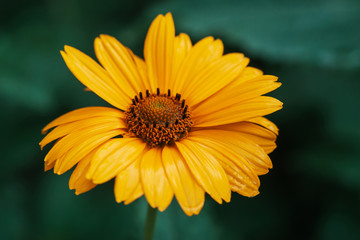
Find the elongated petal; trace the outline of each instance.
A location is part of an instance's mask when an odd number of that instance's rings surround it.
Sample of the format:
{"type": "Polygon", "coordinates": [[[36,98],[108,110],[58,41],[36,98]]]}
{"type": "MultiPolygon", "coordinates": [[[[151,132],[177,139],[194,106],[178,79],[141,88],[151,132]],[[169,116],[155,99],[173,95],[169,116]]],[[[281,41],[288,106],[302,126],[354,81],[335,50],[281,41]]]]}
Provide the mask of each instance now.
{"type": "Polygon", "coordinates": [[[131,164],[122,171],[117,174],[115,181],[114,191],[116,200],[118,203],[129,200],[132,196],[135,191],[140,184],[140,179],[139,175],[140,169],[139,170],[140,163],[140,159],[137,159],[131,164]]]}
{"type": "Polygon", "coordinates": [[[151,89],[154,93],[158,86],[163,93],[168,90],[171,75],[174,51],[175,29],[173,20],[172,15],[169,13],[164,16],[160,15],[154,20],[150,27],[145,41],[144,52],[144,56],[148,69],[148,73],[151,89]]]}
{"type": "Polygon", "coordinates": [[[108,131],[104,133],[93,135],[83,136],[84,138],[77,141],[75,145],[62,155],[61,155],[56,158],[50,159],[45,159],[50,163],[56,160],[54,168],[54,173],[61,175],[62,174],[71,168],[77,163],[83,159],[86,155],[98,146],[105,142],[111,138],[119,135],[118,130],[111,130],[113,131],[108,131]]]}
{"type": "Polygon", "coordinates": [[[260,77],[246,82],[242,84],[235,88],[229,89],[227,88],[213,96],[207,99],[196,107],[193,111],[195,115],[200,115],[210,114],[218,111],[223,109],[227,109],[233,106],[241,103],[250,99],[252,99],[274,90],[279,87],[280,87],[281,83],[276,82],[277,77],[271,76],[262,76],[260,77]]]}
{"type": "Polygon", "coordinates": [[[141,186],[140,182],[139,182],[134,191],[124,203],[126,205],[130,204],[131,203],[136,200],[144,194],[144,193],[141,186]]]}
{"type": "Polygon", "coordinates": [[[117,126],[121,129],[125,129],[127,127],[126,124],[123,119],[121,119],[117,117],[110,117],[104,116],[106,117],[96,117],[88,118],[73,122],[63,124],[59,126],[54,129],[44,137],[44,139],[39,143],[41,147],[42,148],[48,144],[49,143],[57,139],[65,136],[75,131],[79,130],[93,126],[95,126],[103,124],[112,123],[117,126]]]}
{"type": "Polygon", "coordinates": [[[247,66],[236,78],[236,79],[229,84],[223,89],[226,90],[230,90],[238,87],[246,82],[259,77],[263,75],[263,72],[256,68],[247,66]]]}
{"type": "Polygon", "coordinates": [[[165,146],[162,153],[162,160],[165,171],[172,189],[179,204],[185,213],[190,216],[199,213],[204,203],[204,191],[199,185],[192,175],[190,171],[185,163],[185,161],[175,146],[165,146]]]}
{"type": "Polygon", "coordinates": [[[174,87],[175,91],[182,94],[187,85],[194,81],[194,78],[206,67],[211,63],[221,57],[223,53],[223,45],[222,41],[218,39],[216,40],[212,37],[206,37],[194,45],[188,53],[182,62],[177,72],[176,77],[174,81],[174,87]]]}
{"type": "Polygon", "coordinates": [[[253,99],[248,100],[224,109],[219,110],[210,114],[198,115],[203,113],[199,112],[193,112],[193,118],[195,123],[197,127],[206,127],[227,124],[244,121],[254,118],[263,116],[274,112],[282,108],[282,103],[278,100],[274,98],[265,96],[261,96],[253,99]]]}
{"type": "Polygon", "coordinates": [[[75,189],[75,194],[78,195],[82,193],[86,192],[92,189],[97,185],[92,182],[92,181],[87,179],[86,177],[86,173],[89,168],[90,164],[91,161],[93,156],[96,151],[96,149],[95,149],[85,157],[78,163],[71,176],[69,182],[69,188],[71,189],[75,189]]]}
{"type": "Polygon", "coordinates": [[[141,78],[144,86],[145,86],[145,89],[151,89],[150,86],[148,78],[148,73],[146,64],[144,60],[132,53],[130,49],[129,50],[133,56],[134,57],[134,61],[136,65],[141,78]]]}
{"type": "Polygon", "coordinates": [[[176,142],[176,145],[184,158],[194,177],[207,193],[216,201],[221,204],[223,199],[229,203],[231,195],[229,182],[226,174],[224,170],[216,159],[212,155],[207,152],[202,150],[199,146],[188,140],[186,138],[180,142],[176,142]]]}
{"type": "Polygon", "coordinates": [[[110,139],[120,134],[118,130],[113,130],[111,131],[106,131],[103,133],[93,136],[89,136],[88,138],[84,138],[83,141],[80,141],[70,149],[62,159],[55,164],[55,166],[54,171],[58,174],[62,174],[74,166],[77,162],[83,158],[91,151],[98,146],[110,139]]]}
{"type": "Polygon", "coordinates": [[[269,120],[263,117],[259,117],[257,118],[249,119],[248,121],[259,125],[270,130],[276,134],[277,135],[279,134],[279,130],[275,124],[269,120]]]}
{"type": "Polygon", "coordinates": [[[258,189],[260,182],[256,174],[246,159],[240,154],[236,151],[233,151],[234,147],[230,147],[226,144],[224,142],[206,138],[201,135],[197,135],[195,131],[188,139],[196,144],[200,144],[204,150],[208,152],[218,160],[221,165],[224,169],[228,177],[232,191],[235,191],[242,195],[251,197],[258,194],[258,189]]]}
{"type": "MultiPolygon", "coordinates": [[[[118,123],[109,122],[109,123],[92,126],[86,128],[80,129],[69,134],[57,141],[52,148],[48,153],[45,158],[46,162],[50,163],[57,160],[64,156],[75,147],[79,146],[82,143],[86,141],[88,142],[91,140],[92,141],[109,138],[120,135],[125,131],[120,130],[118,123]]],[[[61,169],[58,168],[62,165],[61,161],[57,161],[59,162],[55,165],[55,172],[57,172],[61,169]]]]}
{"type": "Polygon", "coordinates": [[[176,77],[179,71],[180,67],[190,50],[192,46],[192,44],[190,38],[187,34],[183,33],[180,33],[175,39],[174,45],[174,49],[173,62],[171,76],[172,81],[169,82],[169,89],[171,89],[172,90],[174,94],[179,93],[180,89],[176,89],[178,88],[174,87],[180,84],[175,84],[175,80],[179,80],[182,81],[184,80],[176,77]]]}
{"type": "Polygon", "coordinates": [[[164,169],[162,163],[162,148],[153,148],[145,153],[141,161],[141,177],[142,187],[146,198],[149,204],[154,208],[158,207],[160,211],[164,211],[168,206],[171,202],[174,195],[168,180],[165,174],[164,169]]]}
{"type": "Polygon", "coordinates": [[[87,174],[87,178],[92,179],[94,183],[100,184],[105,182],[116,176],[119,173],[135,161],[141,158],[144,149],[146,145],[143,141],[137,138],[119,138],[108,141],[106,144],[102,145],[95,155],[93,159],[89,170],[87,174]]]}
{"type": "Polygon", "coordinates": [[[54,161],[50,163],[48,162],[44,162],[44,170],[45,172],[50,170],[54,167],[56,162],[54,161]]]}
{"type": "Polygon", "coordinates": [[[92,59],[78,50],[69,46],[65,46],[65,52],[61,51],[62,56],[66,64],[70,70],[76,77],[80,81],[92,91],[109,103],[116,107],[120,109],[126,109],[129,104],[131,103],[131,99],[116,85],[114,81],[108,73],[92,59]]]}
{"type": "Polygon", "coordinates": [[[251,166],[254,171],[258,175],[266,174],[271,167],[272,169],[272,163],[270,159],[262,147],[243,136],[242,133],[229,131],[219,130],[202,130],[198,131],[191,132],[191,136],[195,136],[209,139],[210,142],[211,138],[214,141],[221,142],[225,144],[239,155],[246,159],[251,166]]]}
{"type": "Polygon", "coordinates": [[[236,123],[206,128],[194,128],[193,131],[201,130],[210,129],[224,130],[232,132],[237,132],[241,133],[242,136],[248,139],[257,144],[263,148],[267,154],[273,151],[276,147],[275,140],[276,142],[277,134],[267,128],[257,124],[250,122],[238,122],[240,123],[236,123]]]}
{"type": "Polygon", "coordinates": [[[245,66],[248,64],[249,60],[245,58],[243,54],[234,53],[228,54],[213,62],[206,67],[194,77],[193,81],[189,82],[182,90],[183,97],[193,105],[195,105],[202,101],[206,99],[223,88],[237,77],[245,66]]]}
{"type": "Polygon", "coordinates": [[[100,37],[95,39],[94,45],[96,55],[102,65],[114,80],[115,84],[125,93],[131,98],[132,98],[139,93],[139,91],[145,92],[146,88],[144,84],[138,69],[131,51],[130,51],[118,41],[113,37],[106,35],[100,35],[100,37]]]}
{"type": "Polygon", "coordinates": [[[56,126],[89,118],[98,117],[116,117],[121,119],[125,119],[125,114],[117,109],[105,107],[84,107],[86,108],[82,108],[75,110],[71,111],[57,118],[51,122],[42,129],[43,134],[50,129],[56,126]]]}

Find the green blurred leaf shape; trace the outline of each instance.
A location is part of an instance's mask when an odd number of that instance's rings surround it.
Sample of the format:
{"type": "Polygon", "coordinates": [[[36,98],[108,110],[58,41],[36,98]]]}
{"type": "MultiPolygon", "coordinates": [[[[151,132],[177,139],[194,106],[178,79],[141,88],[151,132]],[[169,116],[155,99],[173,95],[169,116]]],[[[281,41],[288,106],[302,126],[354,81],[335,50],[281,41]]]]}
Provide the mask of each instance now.
{"type": "Polygon", "coordinates": [[[353,0],[340,0],[328,1],[324,0],[304,1],[290,1],[282,0],[268,1],[264,0],[246,1],[225,0],[221,1],[189,0],[177,0],[166,3],[158,3],[147,13],[153,16],[162,12],[172,11],[176,22],[182,23],[176,26],[178,31],[190,33],[192,39],[201,38],[208,35],[213,35],[235,46],[242,46],[247,55],[264,58],[274,61],[283,61],[297,63],[311,63],[315,65],[346,68],[360,67],[360,33],[359,29],[360,17],[360,2],[353,0]]]}

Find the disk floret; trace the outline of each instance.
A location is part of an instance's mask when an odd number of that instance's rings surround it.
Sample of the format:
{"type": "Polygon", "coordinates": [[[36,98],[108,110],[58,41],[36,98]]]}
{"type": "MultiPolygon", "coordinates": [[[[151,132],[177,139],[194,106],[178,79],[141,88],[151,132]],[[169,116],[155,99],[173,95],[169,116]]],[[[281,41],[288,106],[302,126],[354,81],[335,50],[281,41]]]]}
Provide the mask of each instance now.
{"type": "Polygon", "coordinates": [[[158,88],[156,93],[152,94],[146,89],[145,95],[141,92],[132,99],[132,103],[126,112],[126,116],[128,128],[130,134],[143,139],[151,147],[162,146],[167,144],[171,144],[175,141],[177,141],[187,136],[193,124],[188,106],[185,103],[185,99],[181,100],[181,95],[177,93],[174,97],[169,89],[166,94],[160,93],[160,89],[158,88]]]}

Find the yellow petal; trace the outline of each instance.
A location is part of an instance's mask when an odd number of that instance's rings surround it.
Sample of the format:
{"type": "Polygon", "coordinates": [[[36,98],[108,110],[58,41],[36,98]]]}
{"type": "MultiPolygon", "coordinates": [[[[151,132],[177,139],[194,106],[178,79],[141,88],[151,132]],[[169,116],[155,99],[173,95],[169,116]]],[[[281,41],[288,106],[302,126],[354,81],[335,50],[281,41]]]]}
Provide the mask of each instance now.
{"type": "Polygon", "coordinates": [[[56,162],[54,161],[50,163],[48,162],[44,162],[44,170],[45,172],[52,169],[55,165],[56,162]]]}
{"type": "Polygon", "coordinates": [[[151,89],[149,83],[148,77],[147,68],[145,61],[139,57],[132,53],[132,52],[129,48],[129,50],[134,58],[134,61],[137,67],[139,73],[141,77],[143,84],[145,87],[145,89],[151,89]]]}
{"type": "Polygon", "coordinates": [[[118,118],[125,119],[125,114],[117,109],[105,107],[84,107],[86,108],[82,108],[75,110],[71,111],[59,117],[51,122],[41,130],[43,134],[50,129],[56,126],[76,121],[94,117],[116,117],[118,118]]]}
{"type": "MultiPolygon", "coordinates": [[[[190,50],[192,46],[192,44],[190,38],[187,34],[183,33],[180,33],[179,35],[175,37],[174,48],[174,52],[172,70],[171,80],[169,83],[169,89],[171,89],[172,90],[174,94],[179,93],[179,89],[175,88],[176,84],[175,83],[176,77],[179,71],[179,69],[185,58],[190,50]]],[[[183,79],[180,80],[183,81],[183,79]]]]}
{"type": "MultiPolygon", "coordinates": [[[[104,123],[76,130],[61,139],[55,143],[46,156],[45,161],[49,163],[58,159],[68,153],[73,147],[78,145],[90,138],[95,139],[102,138],[104,134],[112,137],[118,135],[120,135],[125,131],[119,130],[119,124],[115,122],[107,122],[109,123],[104,123]]],[[[60,166],[60,163],[57,164],[60,166]]],[[[58,168],[56,171],[57,172],[58,168]]]]}
{"type": "MultiPolygon", "coordinates": [[[[98,146],[110,139],[120,134],[118,130],[113,130],[111,131],[106,131],[103,133],[97,135],[91,136],[86,137],[88,138],[83,138],[82,141],[79,141],[75,144],[73,146],[59,162],[55,165],[54,172],[58,174],[62,174],[71,168],[78,162],[82,159],[90,152],[98,146]]],[[[123,131],[120,132],[123,133],[123,131]]]]}
{"type": "Polygon", "coordinates": [[[265,96],[261,96],[256,98],[245,101],[238,104],[235,104],[227,108],[216,111],[208,114],[202,115],[202,113],[198,111],[193,113],[193,119],[196,127],[206,127],[227,124],[244,121],[254,118],[263,116],[274,112],[282,108],[282,103],[278,100],[274,98],[265,96]]]}
{"type": "Polygon", "coordinates": [[[176,77],[174,81],[174,88],[178,93],[182,94],[184,88],[186,88],[189,83],[193,82],[195,77],[206,67],[211,63],[221,57],[223,53],[223,46],[222,41],[218,39],[214,41],[214,37],[206,37],[194,45],[188,53],[182,62],[177,72],[176,77]]]}
{"type": "Polygon", "coordinates": [[[263,72],[260,70],[256,68],[252,67],[246,67],[239,75],[237,78],[224,88],[227,89],[232,89],[240,87],[238,86],[245,83],[244,82],[257,78],[263,75],[263,72]]]}
{"type": "Polygon", "coordinates": [[[241,84],[237,87],[231,89],[227,88],[219,92],[210,98],[199,104],[193,111],[195,115],[204,115],[213,113],[223,109],[227,109],[235,105],[240,104],[245,101],[258,97],[264,94],[274,90],[279,87],[280,87],[281,83],[276,82],[277,77],[271,76],[261,76],[261,77],[248,81],[243,84],[241,84]]]}
{"type": "Polygon", "coordinates": [[[186,164],[184,159],[178,151],[175,146],[165,146],[162,153],[162,160],[165,171],[170,184],[177,200],[179,204],[185,213],[190,216],[199,213],[204,203],[204,191],[199,185],[192,175],[186,164]]]}
{"type": "Polygon", "coordinates": [[[111,117],[103,116],[105,117],[100,116],[102,117],[96,117],[88,118],[80,120],[73,122],[62,124],[54,129],[44,137],[42,141],[39,143],[41,147],[41,149],[49,143],[57,139],[65,136],[75,131],[94,126],[110,123],[112,123],[122,129],[125,129],[127,126],[124,120],[117,117],[111,117]]]}
{"type": "Polygon", "coordinates": [[[275,124],[269,120],[263,117],[259,117],[257,118],[249,119],[248,121],[259,125],[264,127],[270,130],[276,134],[277,135],[279,134],[279,130],[275,124]]]}
{"type": "MultiPolygon", "coordinates": [[[[236,123],[206,128],[207,129],[211,129],[224,130],[233,132],[237,132],[241,133],[242,136],[248,139],[262,147],[265,151],[268,154],[273,151],[276,147],[275,140],[276,142],[277,134],[267,128],[264,127],[260,125],[249,122],[238,122],[240,123],[236,123]]],[[[193,131],[202,130],[206,129],[204,128],[193,128],[193,131]]]]}
{"type": "Polygon", "coordinates": [[[126,205],[130,204],[131,203],[140,197],[144,194],[140,183],[138,183],[138,184],[134,191],[124,203],[126,205]]]}
{"type": "Polygon", "coordinates": [[[174,195],[168,180],[165,174],[161,159],[162,157],[162,148],[152,148],[145,153],[141,161],[141,178],[142,188],[145,194],[145,196],[149,204],[154,208],[158,207],[160,211],[164,211],[169,205],[174,195]]]}
{"type": "Polygon", "coordinates": [[[118,87],[128,96],[132,98],[136,95],[138,95],[139,91],[145,92],[146,89],[138,69],[131,52],[118,41],[113,37],[106,35],[100,35],[100,38],[96,38],[94,43],[96,55],[102,65],[110,75],[118,87]]]}
{"type": "Polygon", "coordinates": [[[217,130],[200,130],[198,131],[193,131],[190,136],[202,137],[202,138],[220,142],[227,146],[239,155],[240,155],[247,160],[251,167],[255,172],[258,175],[266,174],[271,167],[272,169],[272,163],[270,159],[262,147],[245,137],[240,133],[231,131],[217,130]]]}
{"type": "Polygon", "coordinates": [[[221,204],[223,198],[226,202],[230,201],[231,194],[229,182],[226,174],[224,170],[214,156],[205,151],[199,145],[195,144],[187,139],[185,139],[180,142],[175,143],[186,162],[194,177],[207,193],[216,201],[221,204]]]}
{"type": "Polygon", "coordinates": [[[254,196],[258,194],[258,190],[260,182],[256,174],[246,159],[240,154],[236,151],[233,151],[234,147],[230,147],[226,144],[224,142],[211,139],[196,134],[196,131],[193,135],[188,138],[189,140],[202,145],[202,149],[203,148],[216,158],[224,169],[229,179],[230,184],[232,191],[238,192],[240,194],[246,196],[254,196]]]}
{"type": "Polygon", "coordinates": [[[86,177],[86,173],[89,168],[94,152],[95,153],[96,149],[94,149],[94,150],[79,162],[73,172],[70,178],[69,183],[69,188],[71,189],[75,189],[75,194],[78,195],[82,193],[86,192],[90,190],[96,186],[92,181],[87,179],[86,177]]]}
{"type": "Polygon", "coordinates": [[[87,179],[92,179],[94,183],[98,184],[103,183],[109,180],[117,175],[123,170],[135,161],[141,158],[144,149],[147,145],[143,141],[137,138],[118,138],[116,139],[112,139],[106,143],[101,146],[94,156],[89,170],[87,174],[87,179]]]}
{"type": "Polygon", "coordinates": [[[152,92],[155,92],[158,86],[162,92],[166,92],[169,86],[172,68],[174,48],[175,33],[175,29],[172,14],[168,13],[164,16],[160,14],[153,22],[150,27],[145,41],[144,52],[144,56],[148,69],[148,75],[152,92]]]}
{"type": "Polygon", "coordinates": [[[140,169],[139,168],[140,163],[140,159],[137,159],[131,164],[122,171],[117,174],[115,179],[114,192],[116,200],[118,203],[129,200],[130,199],[137,188],[140,184],[140,180],[139,173],[140,169]]]}
{"type": "Polygon", "coordinates": [[[232,53],[226,55],[215,61],[211,63],[196,75],[193,80],[182,89],[182,94],[185,99],[193,105],[195,105],[200,102],[206,99],[223,88],[237,77],[243,69],[248,63],[249,61],[246,57],[245,59],[243,54],[236,53],[232,53]]]}
{"type": "Polygon", "coordinates": [[[65,52],[61,51],[62,56],[66,64],[75,77],[92,91],[109,103],[116,107],[120,109],[126,109],[131,102],[131,99],[116,85],[114,81],[108,73],[92,59],[78,50],[69,46],[65,46],[65,52]]]}

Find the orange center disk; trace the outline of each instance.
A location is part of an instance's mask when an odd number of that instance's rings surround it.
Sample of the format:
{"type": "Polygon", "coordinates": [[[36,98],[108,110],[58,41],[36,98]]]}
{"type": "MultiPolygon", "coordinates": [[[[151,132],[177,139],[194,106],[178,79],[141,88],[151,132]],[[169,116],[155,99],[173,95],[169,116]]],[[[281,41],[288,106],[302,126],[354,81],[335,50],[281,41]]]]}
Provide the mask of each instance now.
{"type": "Polygon", "coordinates": [[[181,118],[181,107],[179,103],[173,99],[163,96],[151,96],[144,99],[141,104],[136,110],[136,115],[143,119],[145,123],[149,123],[149,124],[153,123],[158,124],[161,126],[165,126],[166,123],[173,124],[175,120],[181,118]]]}
{"type": "Polygon", "coordinates": [[[177,93],[175,97],[170,94],[170,90],[168,90],[168,94],[160,94],[159,88],[156,94],[149,94],[148,89],[145,96],[140,92],[133,100],[133,104],[131,104],[126,112],[126,116],[129,133],[144,140],[151,147],[162,146],[166,144],[173,144],[173,142],[181,139],[187,136],[193,124],[188,106],[185,104],[185,100],[180,101],[181,95],[177,93]]]}

